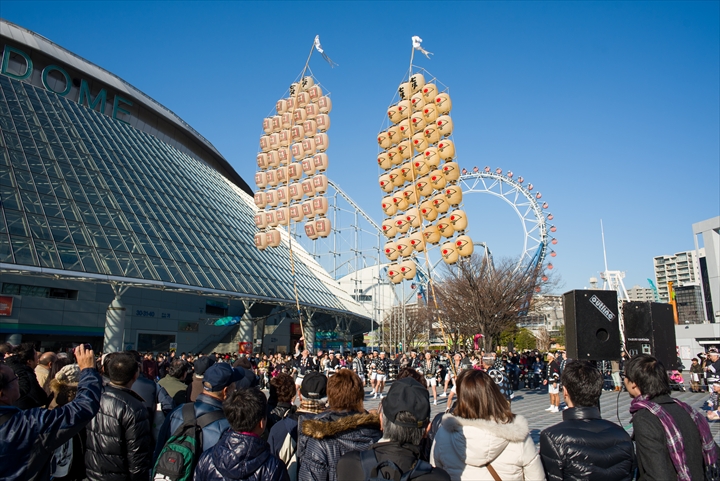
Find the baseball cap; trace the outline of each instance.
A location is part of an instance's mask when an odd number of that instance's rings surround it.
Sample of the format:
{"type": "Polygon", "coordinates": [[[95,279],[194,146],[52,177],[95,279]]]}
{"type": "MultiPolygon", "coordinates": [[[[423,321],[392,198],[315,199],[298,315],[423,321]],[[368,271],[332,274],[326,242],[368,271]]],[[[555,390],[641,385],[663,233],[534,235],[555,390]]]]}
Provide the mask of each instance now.
{"type": "Polygon", "coordinates": [[[326,387],[327,385],[327,378],[322,374],[316,371],[311,371],[310,373],[306,374],[302,382],[300,390],[302,396],[309,399],[321,399],[327,397],[326,387]]]}
{"type": "Polygon", "coordinates": [[[203,386],[205,391],[214,392],[220,391],[231,384],[243,378],[243,374],[234,369],[227,363],[216,363],[209,367],[204,373],[203,386]]]}
{"type": "Polygon", "coordinates": [[[194,366],[194,374],[198,376],[203,376],[205,372],[210,367],[216,362],[212,357],[206,356],[202,357],[195,361],[194,366]]]}
{"type": "Polygon", "coordinates": [[[404,378],[394,382],[390,388],[386,396],[382,401],[383,414],[392,422],[400,426],[414,428],[425,427],[429,421],[430,412],[429,393],[428,389],[413,378],[404,378]],[[396,421],[397,414],[402,411],[406,411],[410,413],[418,420],[416,424],[396,421]]]}

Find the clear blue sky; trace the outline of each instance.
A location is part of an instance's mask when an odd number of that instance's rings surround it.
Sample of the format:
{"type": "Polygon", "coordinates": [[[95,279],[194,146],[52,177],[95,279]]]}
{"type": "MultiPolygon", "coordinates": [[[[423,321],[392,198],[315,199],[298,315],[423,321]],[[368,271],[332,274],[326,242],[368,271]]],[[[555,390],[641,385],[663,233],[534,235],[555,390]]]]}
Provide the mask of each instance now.
{"type": "MultiPolygon", "coordinates": [[[[716,1],[687,2],[274,2],[42,2],[2,0],[0,16],[36,32],[116,74],[171,109],[212,142],[248,182],[252,184],[261,122],[300,72],[317,33],[327,52],[340,66],[332,70],[316,55],[310,63],[314,73],[333,96],[329,176],[380,223],[376,136],[395,89],[408,68],[411,36],[420,35],[433,58],[415,60],[451,88],[458,161],[465,168],[490,166],[511,170],[532,182],[548,202],[558,228],[555,264],[567,290],[588,286],[588,278],[603,270],[600,219],[604,222],[609,268],[627,271],[626,286],[647,285],[645,279],[653,276],[652,257],[694,248],[691,224],[720,214],[720,3],[716,1]]],[[[510,208],[490,196],[474,195],[466,203],[466,209],[483,213],[482,220],[470,226],[473,240],[487,242],[497,257],[519,255],[520,227],[510,208]]]]}

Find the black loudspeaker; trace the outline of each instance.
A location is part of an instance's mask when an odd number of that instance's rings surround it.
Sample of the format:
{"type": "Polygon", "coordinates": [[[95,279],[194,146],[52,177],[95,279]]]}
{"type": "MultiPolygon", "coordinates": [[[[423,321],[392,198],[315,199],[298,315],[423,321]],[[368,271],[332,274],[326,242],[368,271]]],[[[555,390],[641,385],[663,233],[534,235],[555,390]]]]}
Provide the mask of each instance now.
{"type": "Polygon", "coordinates": [[[587,360],[620,360],[621,346],[618,312],[617,292],[608,290],[575,290],[563,294],[563,308],[566,331],[566,346],[568,359],[587,360]]]}
{"type": "Polygon", "coordinates": [[[627,351],[631,358],[639,354],[649,354],[657,358],[668,370],[677,369],[676,337],[673,310],[671,304],[650,302],[633,301],[623,304],[623,317],[627,351]]]}

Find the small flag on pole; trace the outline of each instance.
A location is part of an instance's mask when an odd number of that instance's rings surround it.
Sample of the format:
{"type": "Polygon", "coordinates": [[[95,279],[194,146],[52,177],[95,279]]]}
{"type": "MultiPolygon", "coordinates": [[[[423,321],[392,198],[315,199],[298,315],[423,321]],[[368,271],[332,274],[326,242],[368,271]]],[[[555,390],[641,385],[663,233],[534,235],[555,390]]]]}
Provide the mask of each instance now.
{"type": "Polygon", "coordinates": [[[331,68],[333,68],[339,64],[334,63],[324,51],[324,50],[321,45],[319,35],[316,35],[314,42],[315,49],[319,52],[324,59],[330,64],[331,68]]]}
{"type": "Polygon", "coordinates": [[[418,36],[413,36],[412,38],[413,48],[419,51],[425,55],[428,59],[430,59],[429,55],[432,55],[432,52],[429,52],[422,48],[422,40],[423,39],[418,36]]]}

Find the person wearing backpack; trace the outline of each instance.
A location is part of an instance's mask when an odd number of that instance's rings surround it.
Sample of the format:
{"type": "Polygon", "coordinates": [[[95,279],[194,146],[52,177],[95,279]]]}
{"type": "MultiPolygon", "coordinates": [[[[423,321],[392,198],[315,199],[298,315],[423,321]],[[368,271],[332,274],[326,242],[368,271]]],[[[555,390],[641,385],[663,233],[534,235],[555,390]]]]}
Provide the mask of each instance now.
{"type": "Polygon", "coordinates": [[[381,404],[380,424],[383,435],[381,440],[364,451],[350,451],[341,457],[337,465],[337,480],[356,481],[392,479],[426,481],[450,481],[448,473],[439,468],[435,468],[420,459],[420,444],[427,430],[430,413],[429,391],[415,379],[407,377],[394,382],[381,404]]]}

